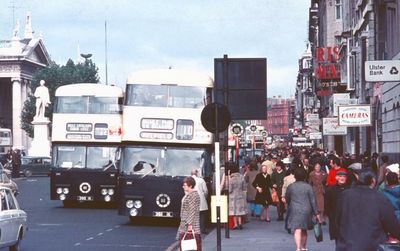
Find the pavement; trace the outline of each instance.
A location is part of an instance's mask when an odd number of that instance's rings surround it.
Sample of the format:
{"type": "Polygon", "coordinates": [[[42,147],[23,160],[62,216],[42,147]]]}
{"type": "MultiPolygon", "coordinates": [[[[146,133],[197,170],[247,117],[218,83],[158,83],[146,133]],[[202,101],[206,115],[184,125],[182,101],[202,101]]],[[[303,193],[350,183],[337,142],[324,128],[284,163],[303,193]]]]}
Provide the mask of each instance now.
{"type": "MultiPolygon", "coordinates": [[[[296,250],[292,233],[288,234],[284,227],[284,222],[275,220],[277,219],[277,214],[276,207],[270,207],[270,216],[271,222],[262,222],[257,219],[252,217],[249,222],[244,225],[243,230],[230,230],[230,239],[225,238],[225,229],[221,228],[221,235],[222,239],[221,244],[221,250],[238,251],[244,250],[261,251],[294,251],[296,250]]],[[[307,247],[309,251],[335,251],[335,242],[330,240],[328,230],[328,224],[323,227],[324,234],[323,232],[324,241],[317,243],[312,230],[308,231],[308,238],[307,247]]],[[[215,227],[209,234],[203,237],[202,245],[204,251],[212,251],[217,250],[217,231],[215,227]]],[[[170,250],[177,250],[175,245],[175,248],[170,250]]]]}

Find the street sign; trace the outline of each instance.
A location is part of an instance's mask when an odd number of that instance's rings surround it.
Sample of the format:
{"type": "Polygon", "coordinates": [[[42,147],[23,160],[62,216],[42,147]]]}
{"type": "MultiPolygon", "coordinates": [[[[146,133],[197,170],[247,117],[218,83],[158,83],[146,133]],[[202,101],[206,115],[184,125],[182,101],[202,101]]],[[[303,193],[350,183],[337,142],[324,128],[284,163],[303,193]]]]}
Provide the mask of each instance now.
{"type": "Polygon", "coordinates": [[[261,133],[262,137],[266,138],[268,135],[267,131],[265,130],[264,129],[261,133]]]}
{"type": "Polygon", "coordinates": [[[309,139],[313,140],[317,140],[322,139],[322,133],[320,132],[311,132],[313,133],[309,133],[309,139]]]}
{"type": "Polygon", "coordinates": [[[217,107],[218,117],[218,130],[216,131],[220,132],[225,131],[228,127],[231,121],[231,117],[228,108],[224,105],[217,103],[211,103],[204,107],[201,114],[201,121],[203,126],[206,130],[210,132],[215,133],[216,126],[215,111],[217,107]]]}
{"type": "Polygon", "coordinates": [[[335,118],[323,118],[323,135],[327,136],[328,135],[346,135],[347,133],[347,127],[343,126],[339,126],[337,117],[333,117],[335,118]]]}
{"type": "Polygon", "coordinates": [[[226,54],[223,58],[218,58],[214,59],[214,101],[227,105],[231,113],[231,117],[233,120],[258,119],[266,119],[267,81],[267,62],[266,58],[229,58],[226,54]]]}
{"type": "Polygon", "coordinates": [[[241,124],[237,123],[233,124],[231,129],[232,133],[236,136],[241,136],[243,131],[243,126],[241,124]]]}
{"type": "Polygon", "coordinates": [[[373,82],[381,82],[396,81],[400,81],[400,60],[383,60],[381,61],[365,61],[365,77],[366,81],[373,82]]]}
{"type": "Polygon", "coordinates": [[[355,127],[364,126],[371,126],[371,106],[367,104],[365,105],[350,105],[338,106],[338,115],[339,123],[337,123],[341,126],[355,127]]]}

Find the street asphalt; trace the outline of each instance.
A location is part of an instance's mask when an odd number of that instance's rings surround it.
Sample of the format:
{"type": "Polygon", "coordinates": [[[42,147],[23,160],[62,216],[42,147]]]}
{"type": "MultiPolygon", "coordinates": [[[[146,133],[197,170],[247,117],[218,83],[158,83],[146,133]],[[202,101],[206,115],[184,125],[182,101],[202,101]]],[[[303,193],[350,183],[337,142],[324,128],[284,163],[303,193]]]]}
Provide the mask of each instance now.
{"type": "MultiPolygon", "coordinates": [[[[87,251],[94,250],[98,251],[127,250],[152,250],[157,251],[167,249],[170,244],[174,242],[177,229],[177,222],[155,220],[153,221],[143,221],[137,224],[131,224],[127,216],[118,216],[116,208],[108,206],[96,204],[83,204],[75,208],[63,208],[61,201],[50,201],[49,190],[50,186],[48,177],[31,177],[17,179],[16,181],[19,186],[20,192],[17,199],[22,209],[26,211],[28,215],[28,231],[22,242],[22,250],[35,251],[87,251]]],[[[6,247],[0,250],[1,251],[9,250],[6,247]]]]}

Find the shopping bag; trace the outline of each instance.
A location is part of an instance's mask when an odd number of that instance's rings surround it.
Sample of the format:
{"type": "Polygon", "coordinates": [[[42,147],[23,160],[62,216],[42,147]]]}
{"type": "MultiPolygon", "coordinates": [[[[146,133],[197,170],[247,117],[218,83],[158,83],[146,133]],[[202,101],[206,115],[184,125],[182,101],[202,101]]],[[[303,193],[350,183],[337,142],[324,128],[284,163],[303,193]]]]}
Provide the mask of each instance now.
{"type": "Polygon", "coordinates": [[[254,213],[256,217],[257,215],[257,217],[261,215],[262,207],[263,206],[259,204],[255,204],[254,209],[254,213]]]}
{"type": "Polygon", "coordinates": [[[191,232],[187,231],[185,233],[181,241],[181,250],[184,251],[193,251],[197,250],[197,245],[194,232],[193,229],[191,232]],[[191,233],[193,238],[191,239],[185,239],[188,232],[191,233]]]}
{"type": "Polygon", "coordinates": [[[274,189],[273,188],[271,193],[272,201],[274,204],[278,204],[279,202],[279,197],[277,191],[274,189]]]}
{"type": "Polygon", "coordinates": [[[317,242],[322,242],[323,240],[323,233],[321,223],[320,223],[317,221],[315,221],[313,227],[315,237],[317,242]]]}

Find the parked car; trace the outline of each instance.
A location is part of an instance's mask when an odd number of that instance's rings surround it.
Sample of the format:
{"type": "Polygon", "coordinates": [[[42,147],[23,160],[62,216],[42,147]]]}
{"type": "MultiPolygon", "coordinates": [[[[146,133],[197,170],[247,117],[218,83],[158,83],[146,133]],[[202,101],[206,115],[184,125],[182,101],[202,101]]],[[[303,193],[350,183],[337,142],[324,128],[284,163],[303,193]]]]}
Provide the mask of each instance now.
{"type": "Polygon", "coordinates": [[[21,158],[21,162],[20,173],[22,173],[25,177],[29,177],[32,175],[48,175],[50,170],[51,164],[51,158],[47,157],[41,157],[25,156],[21,158]]]}
{"type": "Polygon", "coordinates": [[[17,201],[10,188],[0,186],[0,229],[1,233],[0,244],[0,248],[9,247],[9,251],[15,251],[20,250],[20,245],[23,238],[26,232],[27,228],[27,216],[26,212],[20,209],[17,201]]]}
{"type": "Polygon", "coordinates": [[[0,169],[0,186],[6,187],[11,189],[14,195],[17,195],[18,193],[18,187],[16,183],[11,179],[11,176],[7,169],[0,169]]]}
{"type": "Polygon", "coordinates": [[[11,176],[12,171],[9,169],[4,165],[0,163],[0,171],[2,171],[10,175],[11,176]]]}

